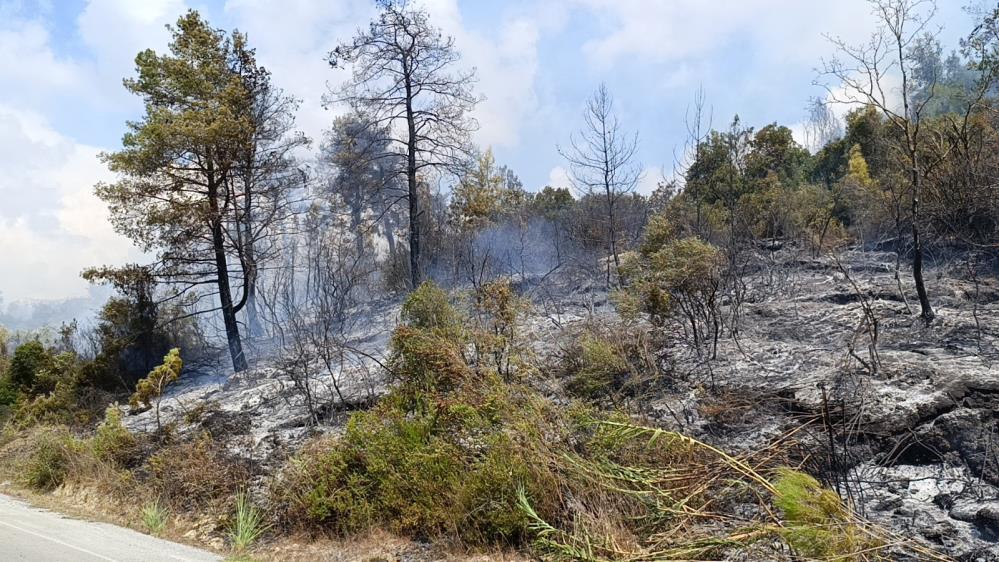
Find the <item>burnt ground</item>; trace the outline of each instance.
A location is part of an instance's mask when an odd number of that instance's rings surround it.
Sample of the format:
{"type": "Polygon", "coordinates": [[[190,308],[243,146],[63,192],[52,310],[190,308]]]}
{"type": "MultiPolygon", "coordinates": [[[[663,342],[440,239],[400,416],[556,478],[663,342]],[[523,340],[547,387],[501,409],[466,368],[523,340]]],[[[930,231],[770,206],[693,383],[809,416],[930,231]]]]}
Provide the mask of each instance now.
{"type": "MultiPolygon", "coordinates": [[[[657,351],[668,374],[629,405],[654,422],[690,434],[736,452],[758,451],[794,431],[796,445],[789,457],[838,490],[862,515],[891,527],[904,536],[917,536],[961,560],[999,560],[999,371],[999,283],[994,273],[973,280],[959,261],[927,270],[927,283],[938,317],[928,326],[920,319],[909,272],[902,268],[901,279],[908,305],[900,295],[894,272],[894,253],[847,252],[838,259],[795,255],[758,257],[745,270],[746,291],[739,308],[736,337],[729,332],[720,339],[715,359],[694,352],[678,331],[667,335],[672,342],[657,351]],[[878,367],[874,370],[868,349],[869,337],[862,329],[865,302],[878,325],[878,367]]],[[[305,411],[301,390],[266,349],[274,342],[258,342],[260,360],[250,371],[233,376],[217,370],[187,373],[163,401],[163,418],[182,432],[206,430],[223,438],[232,452],[274,468],[312,434],[337,432],[350,411],[377,399],[388,383],[377,364],[386,357],[389,334],[398,320],[398,301],[369,304],[350,344],[355,351],[336,374],[314,369],[312,384],[320,407],[318,422],[305,411]],[[341,401],[331,385],[334,380],[347,402],[341,401]]],[[[528,293],[535,304],[524,326],[524,337],[540,361],[552,361],[584,326],[624,326],[605,292],[577,280],[568,279],[528,293]]],[[[564,397],[562,382],[549,373],[538,384],[558,400],[564,397]]],[[[126,418],[132,429],[151,430],[154,417],[148,412],[126,418]]],[[[726,302],[723,310],[731,318],[734,303],[726,302]]]]}
{"type": "Polygon", "coordinates": [[[779,261],[753,272],[739,318],[737,338],[722,338],[716,360],[706,361],[683,351],[673,358],[679,370],[689,373],[690,388],[708,389],[661,397],[665,422],[734,450],[760,449],[794,430],[798,448],[793,457],[840,492],[863,515],[894,528],[903,536],[919,536],[952,556],[965,560],[999,560],[999,399],[999,285],[995,277],[969,278],[961,264],[931,269],[926,279],[937,316],[928,327],[918,316],[918,305],[908,272],[903,269],[900,278],[910,306],[901,298],[894,274],[894,254],[854,252],[842,255],[839,264],[825,257],[779,261]],[[870,336],[862,327],[865,301],[877,322],[879,366],[875,369],[868,350],[870,336]]]}

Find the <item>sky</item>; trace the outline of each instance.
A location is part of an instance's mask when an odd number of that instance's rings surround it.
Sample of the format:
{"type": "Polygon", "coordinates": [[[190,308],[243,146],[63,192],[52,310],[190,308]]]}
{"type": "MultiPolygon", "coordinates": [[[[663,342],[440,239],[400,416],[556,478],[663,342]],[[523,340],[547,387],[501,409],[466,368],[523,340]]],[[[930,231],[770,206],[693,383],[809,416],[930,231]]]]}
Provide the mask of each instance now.
{"type": "MultiPolygon", "coordinates": [[[[581,111],[588,96],[602,81],[611,89],[623,127],[638,134],[640,162],[645,171],[640,190],[651,192],[685,141],[684,116],[698,88],[704,88],[714,127],[725,127],[737,113],[745,124],[759,127],[775,121],[800,131],[808,98],[824,94],[814,83],[822,59],[834,53],[826,35],[860,43],[874,30],[874,20],[866,0],[815,1],[795,0],[417,0],[429,10],[432,22],[454,37],[464,66],[477,69],[476,91],[486,97],[474,113],[480,125],[474,141],[494,150],[497,161],[514,169],[528,189],[567,185],[565,165],[557,150],[581,124],[581,111]]],[[[375,9],[369,0],[0,0],[0,312],[5,302],[75,298],[89,293],[78,273],[87,266],[142,261],[143,255],[109,226],[105,206],[92,194],[95,183],[113,180],[96,155],[119,147],[126,121],[141,117],[141,103],[122,88],[122,79],[134,74],[134,54],[148,47],[163,52],[170,36],[164,26],[191,8],[199,10],[215,27],[245,31],[276,84],[301,100],[297,126],[318,143],[336,112],[322,108],[321,96],[346,78],[328,67],[323,56],[369,21],[375,9]]],[[[942,44],[949,50],[973,25],[962,0],[940,0],[936,19],[942,44]]]]}

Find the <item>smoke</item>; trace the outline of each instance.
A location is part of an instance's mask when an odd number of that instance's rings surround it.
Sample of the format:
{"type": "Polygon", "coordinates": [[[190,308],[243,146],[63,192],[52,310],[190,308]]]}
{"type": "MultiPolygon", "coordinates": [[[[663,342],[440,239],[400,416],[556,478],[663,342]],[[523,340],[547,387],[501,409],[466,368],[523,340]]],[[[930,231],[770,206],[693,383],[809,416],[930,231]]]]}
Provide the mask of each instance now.
{"type": "Polygon", "coordinates": [[[0,325],[12,330],[34,331],[55,328],[75,320],[82,325],[92,323],[103,305],[113,292],[109,287],[90,286],[87,296],[56,300],[21,300],[5,303],[0,295],[0,325]]]}

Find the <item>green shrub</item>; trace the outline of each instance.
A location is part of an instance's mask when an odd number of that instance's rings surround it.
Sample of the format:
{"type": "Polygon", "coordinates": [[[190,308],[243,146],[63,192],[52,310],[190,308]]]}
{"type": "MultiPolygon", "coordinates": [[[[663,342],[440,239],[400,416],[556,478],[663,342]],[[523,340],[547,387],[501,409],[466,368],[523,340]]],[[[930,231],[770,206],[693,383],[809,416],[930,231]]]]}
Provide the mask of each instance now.
{"type": "Polygon", "coordinates": [[[9,380],[23,391],[29,391],[33,388],[38,372],[50,363],[51,357],[42,343],[36,340],[32,340],[18,346],[15,350],[10,365],[8,373],[9,380]]]}
{"type": "Polygon", "coordinates": [[[284,525],[295,527],[321,526],[345,535],[377,526],[412,536],[458,538],[471,545],[519,542],[526,532],[527,519],[517,506],[516,491],[523,486],[550,505],[558,495],[548,451],[552,441],[562,438],[545,419],[544,403],[533,391],[507,382],[494,369],[477,369],[467,363],[458,344],[467,332],[442,291],[425,283],[418,296],[407,301],[403,324],[394,333],[392,369],[401,382],[370,411],[353,413],[342,436],[310,446],[288,464],[272,487],[273,502],[284,525]]]}
{"type": "Polygon", "coordinates": [[[4,376],[0,376],[0,407],[9,407],[14,405],[20,397],[17,387],[12,383],[8,377],[4,376]]]}
{"type": "MultiPolygon", "coordinates": [[[[516,490],[523,486],[540,498],[555,498],[556,477],[549,473],[549,460],[539,453],[543,448],[523,444],[542,438],[537,429],[520,432],[508,423],[495,424],[471,409],[454,409],[434,415],[415,416],[396,409],[390,402],[385,406],[353,415],[343,438],[307,449],[290,463],[273,489],[275,505],[283,506],[282,521],[291,526],[322,525],[344,535],[379,526],[414,537],[456,537],[469,544],[517,543],[525,536],[527,519],[517,506],[516,490]]],[[[525,425],[538,425],[538,419],[525,425]]]]}
{"type": "Polygon", "coordinates": [[[40,491],[50,491],[62,485],[70,472],[74,456],[79,452],[79,443],[65,430],[52,429],[43,431],[37,434],[31,444],[31,448],[27,458],[21,467],[22,477],[25,484],[32,489],[40,491]]]}
{"type": "Polygon", "coordinates": [[[476,354],[476,362],[481,363],[485,362],[509,381],[516,372],[520,372],[528,367],[524,358],[524,353],[518,340],[518,324],[522,315],[528,308],[529,302],[517,295],[508,278],[496,281],[488,282],[478,287],[474,293],[473,307],[475,323],[472,338],[476,354]]]}
{"type": "Polygon", "coordinates": [[[5,374],[0,374],[0,428],[3,427],[14,411],[21,395],[17,388],[9,379],[5,374]]]}
{"type": "Polygon", "coordinates": [[[401,326],[393,333],[392,344],[391,372],[401,376],[403,385],[415,392],[446,392],[454,389],[474,375],[462,355],[462,346],[431,331],[401,326]]]}
{"type": "Polygon", "coordinates": [[[539,475],[527,464],[538,457],[525,457],[511,438],[504,434],[497,434],[487,444],[486,452],[482,459],[476,463],[465,477],[457,494],[459,513],[474,514],[465,525],[459,525],[458,530],[463,539],[473,544],[489,544],[500,539],[515,544],[523,540],[529,522],[524,512],[519,508],[515,491],[520,487],[530,488],[537,495],[546,483],[534,481],[539,475]]]}
{"type": "Polygon", "coordinates": [[[664,326],[677,319],[700,352],[702,345],[716,343],[721,327],[720,294],[724,264],[723,255],[715,246],[696,237],[672,238],[673,232],[664,218],[651,221],[639,253],[625,256],[620,273],[626,287],[615,296],[624,316],[631,316],[640,311],[646,313],[655,326],[664,326]]]}
{"type": "Polygon", "coordinates": [[[340,533],[356,532],[380,523],[389,524],[396,532],[437,535],[451,529],[447,523],[453,512],[452,494],[459,486],[464,475],[461,450],[445,438],[435,433],[430,418],[423,416],[410,420],[400,410],[381,408],[375,411],[355,414],[349,422],[345,436],[329,450],[313,458],[304,457],[299,461],[304,472],[297,475],[295,485],[304,486],[295,502],[305,510],[294,517],[331,525],[340,533]]]}
{"type": "Polygon", "coordinates": [[[14,419],[18,426],[23,428],[33,425],[73,425],[76,421],[76,388],[71,380],[58,382],[52,391],[46,394],[23,400],[19,404],[13,415],[14,419]]]}
{"type": "Polygon", "coordinates": [[[570,378],[567,389],[574,394],[583,398],[593,399],[601,397],[620,389],[629,373],[630,367],[627,361],[612,343],[590,333],[585,333],[574,352],[575,356],[569,362],[568,367],[570,378]]]}
{"type": "Polygon", "coordinates": [[[97,428],[90,442],[93,453],[100,460],[111,463],[117,466],[125,466],[136,457],[138,445],[137,438],[122,424],[122,411],[115,403],[106,409],[105,418],[97,428]]]}
{"type": "Polygon", "coordinates": [[[401,319],[404,324],[412,328],[429,331],[442,338],[459,344],[465,341],[465,330],[462,316],[450,302],[447,292],[442,289],[431,281],[427,281],[422,284],[408,296],[401,309],[401,319]]]}

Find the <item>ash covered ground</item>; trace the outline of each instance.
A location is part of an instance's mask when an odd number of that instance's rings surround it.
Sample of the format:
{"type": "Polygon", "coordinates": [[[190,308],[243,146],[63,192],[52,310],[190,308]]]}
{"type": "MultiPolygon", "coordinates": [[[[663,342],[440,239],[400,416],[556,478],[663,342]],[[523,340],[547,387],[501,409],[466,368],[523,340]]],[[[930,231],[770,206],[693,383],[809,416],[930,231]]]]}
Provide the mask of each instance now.
{"type": "MultiPolygon", "coordinates": [[[[777,442],[794,441],[791,457],[840,493],[861,514],[906,536],[918,537],[960,560],[999,560],[999,324],[999,286],[994,273],[973,275],[960,261],[929,269],[928,284],[938,317],[928,327],[920,318],[906,271],[900,275],[903,298],[894,271],[894,253],[848,252],[838,258],[764,255],[747,268],[735,332],[728,330],[718,343],[717,356],[693,351],[678,329],[666,336],[667,345],[654,351],[667,373],[625,405],[645,421],[687,433],[735,453],[764,449],[777,442]],[[864,327],[864,305],[877,321],[877,360],[871,358],[869,330],[864,327]]],[[[292,375],[271,340],[257,342],[258,357],[252,370],[235,375],[211,367],[189,372],[166,395],[161,406],[162,422],[174,424],[178,431],[208,431],[265,472],[285,459],[312,435],[339,432],[349,412],[372,404],[392,382],[385,369],[391,333],[399,319],[400,301],[374,302],[354,312],[358,320],[334,366],[318,362],[309,372],[306,393],[300,375],[292,375]]],[[[525,289],[533,304],[520,330],[540,364],[556,364],[574,335],[589,325],[651,332],[652,326],[625,322],[617,313],[606,290],[577,280],[550,278],[545,286],[525,289]]],[[[564,383],[553,368],[534,381],[554,400],[564,400],[564,383]]],[[[153,410],[126,418],[129,428],[151,432],[156,426],[153,410]]]]}

